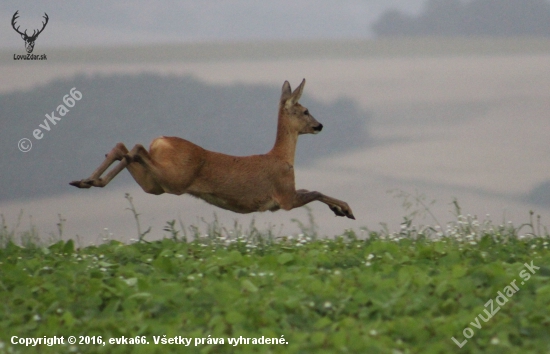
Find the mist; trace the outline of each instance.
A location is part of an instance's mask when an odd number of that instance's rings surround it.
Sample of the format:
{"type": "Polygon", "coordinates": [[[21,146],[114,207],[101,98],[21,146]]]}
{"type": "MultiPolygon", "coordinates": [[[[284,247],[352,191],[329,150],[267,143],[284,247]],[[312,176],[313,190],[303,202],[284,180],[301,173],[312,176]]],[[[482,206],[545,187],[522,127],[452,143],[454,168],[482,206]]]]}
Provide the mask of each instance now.
{"type": "Polygon", "coordinates": [[[78,190],[68,185],[70,181],[87,177],[116,143],[148,145],[158,135],[177,135],[210,149],[240,155],[265,153],[274,143],[278,101],[282,83],[288,79],[294,88],[305,77],[307,81],[302,102],[325,127],[319,135],[300,137],[295,169],[297,188],[317,190],[348,202],[358,220],[336,218],[324,204],[312,202],[310,211],[323,235],[331,237],[348,229],[398,229],[401,222],[423,206],[407,203],[405,196],[428,203],[432,215],[416,216],[415,224],[442,224],[454,217],[453,200],[457,200],[465,213],[520,224],[527,220],[532,209],[548,224],[550,178],[547,168],[548,157],[550,70],[549,14],[548,1],[435,0],[431,1],[346,1],[341,3],[287,2],[285,6],[238,1],[198,3],[194,2],[136,2],[131,4],[103,2],[3,2],[0,7],[4,19],[0,33],[0,144],[5,152],[0,159],[0,211],[9,227],[16,226],[21,212],[20,229],[34,225],[44,237],[55,232],[61,216],[66,237],[79,237],[84,244],[97,241],[106,233],[125,242],[135,236],[135,222],[123,195],[131,193],[143,225],[152,227],[151,238],[161,238],[166,221],[181,220],[185,225],[200,224],[215,217],[227,224],[256,222],[260,227],[274,227],[280,235],[301,231],[296,219],[308,221],[308,209],[240,215],[215,208],[190,196],[148,195],[140,189],[125,170],[105,189],[78,190]],[[48,55],[45,61],[14,60],[14,55],[25,54],[24,42],[11,26],[11,17],[19,9],[21,28],[37,28],[45,11],[51,20],[36,41],[34,53],[48,55]],[[83,96],[56,124],[42,130],[43,137],[37,140],[32,134],[75,86],[83,96]],[[19,151],[18,142],[26,137],[34,144],[29,152],[19,151]]]}

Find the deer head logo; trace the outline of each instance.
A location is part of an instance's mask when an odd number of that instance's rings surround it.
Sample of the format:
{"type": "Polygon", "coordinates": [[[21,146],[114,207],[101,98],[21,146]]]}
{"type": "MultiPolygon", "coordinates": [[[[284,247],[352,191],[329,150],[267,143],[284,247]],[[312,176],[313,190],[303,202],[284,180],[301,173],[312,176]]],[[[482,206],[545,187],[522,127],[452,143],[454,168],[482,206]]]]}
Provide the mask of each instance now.
{"type": "Polygon", "coordinates": [[[42,22],[42,29],[38,30],[33,30],[33,33],[30,37],[27,33],[27,30],[24,32],[19,31],[19,25],[16,29],[16,21],[18,17],[18,11],[12,16],[12,26],[15,31],[20,34],[25,42],[25,46],[27,53],[32,53],[36,40],[39,34],[43,31],[47,24],[49,19],[48,15],[45,12],[45,16],[43,16],[46,22],[42,22]]]}

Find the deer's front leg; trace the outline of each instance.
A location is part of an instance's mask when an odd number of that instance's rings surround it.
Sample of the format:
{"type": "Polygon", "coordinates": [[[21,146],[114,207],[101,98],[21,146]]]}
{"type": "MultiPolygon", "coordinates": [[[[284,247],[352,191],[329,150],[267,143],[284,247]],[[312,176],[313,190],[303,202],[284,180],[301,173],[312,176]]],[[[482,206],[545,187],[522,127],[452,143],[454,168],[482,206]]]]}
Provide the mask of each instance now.
{"type": "Polygon", "coordinates": [[[345,216],[351,219],[355,219],[352,210],[346,202],[330,197],[316,191],[310,191],[302,189],[296,191],[293,207],[294,208],[302,206],[316,200],[324,203],[328,205],[331,210],[338,216],[345,216]]]}

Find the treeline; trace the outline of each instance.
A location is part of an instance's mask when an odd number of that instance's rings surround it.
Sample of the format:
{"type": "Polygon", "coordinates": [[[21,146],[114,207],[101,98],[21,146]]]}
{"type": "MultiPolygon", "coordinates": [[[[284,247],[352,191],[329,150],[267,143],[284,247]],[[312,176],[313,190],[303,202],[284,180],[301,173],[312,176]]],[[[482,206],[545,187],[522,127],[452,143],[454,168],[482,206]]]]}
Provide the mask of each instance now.
{"type": "Polygon", "coordinates": [[[391,10],[383,14],[379,20],[372,27],[374,33],[379,37],[390,36],[496,36],[500,37],[511,36],[521,37],[525,36],[536,37],[550,37],[550,3],[545,0],[474,0],[465,2],[460,0],[428,0],[422,13],[417,16],[409,15],[396,10],[391,10]]]}
{"type": "MultiPolygon", "coordinates": [[[[137,76],[79,77],[65,81],[58,81],[27,91],[0,95],[1,118],[0,123],[0,146],[3,152],[0,162],[0,200],[51,195],[62,192],[76,192],[75,188],[68,186],[70,181],[87,177],[104,160],[104,155],[118,142],[124,142],[129,149],[139,142],[147,147],[152,139],[161,135],[182,137],[209,149],[235,155],[265,154],[275,142],[278,106],[281,88],[276,86],[243,84],[227,86],[210,85],[189,77],[166,77],[146,74],[137,76]],[[48,121],[45,115],[50,114],[62,103],[62,98],[74,87],[82,93],[82,98],[63,116],[55,114],[61,120],[48,121]],[[33,145],[29,152],[19,152],[18,141],[23,138],[29,138],[33,145]],[[38,140],[32,134],[36,129],[40,129],[42,138],[38,140]]],[[[316,100],[307,94],[307,85],[301,101],[326,128],[318,136],[303,136],[299,141],[296,163],[302,166],[317,158],[363,146],[367,138],[366,128],[370,114],[360,109],[354,101],[343,99],[328,103],[316,100]]],[[[134,183],[128,173],[122,173],[113,184],[134,183]]]]}

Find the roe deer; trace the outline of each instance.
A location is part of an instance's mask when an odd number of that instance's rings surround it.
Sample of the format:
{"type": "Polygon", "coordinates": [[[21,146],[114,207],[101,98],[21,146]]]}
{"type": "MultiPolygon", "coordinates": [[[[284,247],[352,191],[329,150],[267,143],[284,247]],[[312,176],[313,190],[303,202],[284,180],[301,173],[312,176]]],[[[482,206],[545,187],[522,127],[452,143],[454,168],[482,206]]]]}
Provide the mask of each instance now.
{"type": "Polygon", "coordinates": [[[337,215],[355,219],[351,209],[346,202],[325,195],[316,191],[296,190],[293,166],[298,135],[303,134],[315,134],[321,131],[323,127],[298,101],[302,94],[306,79],[292,92],[288,81],[284,81],[279,106],[277,134],[273,148],[267,154],[238,157],[206,150],[182,138],[162,136],[151,141],[149,152],[139,143],[130,151],[120,142],[107,154],[103,163],[86,179],[69,183],[79,188],[104,187],[125,167],[145,192],[157,195],[164,193],[179,195],[188,193],[218,207],[240,213],[247,213],[261,211],[291,210],[316,200],[325,203],[337,215]],[[101,176],[116,159],[121,162],[103,177],[101,176]]]}

